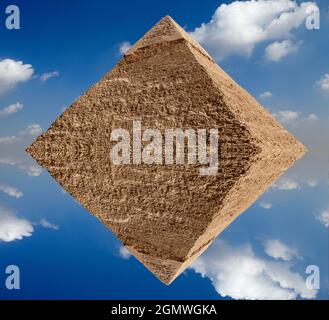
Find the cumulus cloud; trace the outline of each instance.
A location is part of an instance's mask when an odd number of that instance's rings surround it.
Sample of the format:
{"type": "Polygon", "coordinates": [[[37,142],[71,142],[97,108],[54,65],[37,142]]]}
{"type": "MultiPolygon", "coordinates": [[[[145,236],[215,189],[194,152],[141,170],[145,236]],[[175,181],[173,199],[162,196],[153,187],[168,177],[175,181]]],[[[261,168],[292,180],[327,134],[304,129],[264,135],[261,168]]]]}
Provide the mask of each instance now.
{"type": "Polygon", "coordinates": [[[266,61],[272,61],[277,62],[281,60],[284,57],[290,54],[295,53],[297,52],[300,46],[301,42],[295,43],[294,43],[290,40],[285,40],[280,42],[276,41],[266,47],[264,56],[266,61]]]}
{"type": "Polygon", "coordinates": [[[18,137],[16,136],[6,136],[4,137],[0,137],[0,144],[10,144],[15,142],[16,140],[17,142],[18,137]]]}
{"type": "Polygon", "coordinates": [[[268,210],[272,208],[273,206],[271,203],[267,202],[261,202],[260,201],[259,206],[265,209],[269,209],[268,210]]]}
{"type": "Polygon", "coordinates": [[[25,152],[25,148],[33,141],[34,137],[42,132],[42,128],[37,124],[31,124],[26,127],[23,131],[21,131],[16,135],[5,137],[0,137],[0,165],[7,165],[14,166],[20,169],[25,171],[28,175],[33,176],[38,176],[41,174],[42,170],[30,156],[25,152]]]}
{"type": "Polygon", "coordinates": [[[42,129],[40,125],[38,124],[30,124],[32,125],[28,125],[23,131],[20,131],[18,135],[0,137],[0,144],[11,144],[18,141],[18,140],[22,140],[27,137],[33,137],[37,136],[42,133],[42,129]]]}
{"type": "Polygon", "coordinates": [[[270,91],[266,91],[262,93],[261,93],[259,97],[262,99],[265,99],[273,97],[273,95],[270,91]]]}
{"type": "Polygon", "coordinates": [[[294,136],[306,146],[309,152],[289,170],[289,175],[301,183],[306,185],[304,186],[313,187],[307,182],[312,181],[318,183],[327,183],[328,179],[327,175],[323,173],[328,171],[328,157],[329,143],[328,138],[329,134],[328,117],[318,117],[319,119],[315,121],[305,120],[302,121],[298,120],[297,123],[289,127],[289,131],[291,131],[294,136]]]}
{"type": "Polygon", "coordinates": [[[122,245],[119,249],[119,256],[122,258],[127,260],[128,259],[131,257],[131,254],[127,248],[123,246],[122,245]]]}
{"type": "Polygon", "coordinates": [[[45,228],[47,229],[58,230],[59,228],[59,226],[55,224],[51,223],[45,219],[41,219],[40,221],[40,225],[45,228]]]}
{"type": "Polygon", "coordinates": [[[57,77],[60,75],[59,71],[52,71],[54,72],[50,72],[44,73],[39,77],[40,81],[45,82],[52,78],[57,77]]]}
{"type": "Polygon", "coordinates": [[[231,54],[237,54],[250,57],[256,45],[268,41],[285,41],[292,37],[292,32],[302,26],[307,18],[312,13],[309,9],[311,5],[314,8],[318,8],[314,2],[303,2],[299,4],[295,1],[291,0],[253,0],[249,1],[235,1],[229,4],[223,4],[219,6],[208,23],[203,23],[191,33],[193,37],[208,49],[217,59],[221,59],[231,54]]]}
{"type": "Polygon", "coordinates": [[[16,188],[15,187],[9,186],[0,182],[0,191],[1,191],[10,196],[19,199],[17,198],[21,198],[23,195],[23,193],[16,188]]]}
{"type": "Polygon", "coordinates": [[[273,114],[274,117],[280,122],[284,124],[289,124],[294,122],[299,118],[299,114],[297,112],[288,110],[283,110],[285,111],[279,111],[273,114]]]}
{"type": "Polygon", "coordinates": [[[42,170],[38,165],[28,162],[32,162],[30,160],[25,157],[21,157],[21,153],[19,156],[14,155],[13,157],[11,156],[4,156],[0,155],[0,165],[7,165],[14,166],[24,171],[30,176],[38,176],[41,174],[42,170]]]}
{"type": "Polygon", "coordinates": [[[15,113],[16,113],[23,108],[23,106],[22,104],[17,102],[18,103],[12,104],[6,107],[1,110],[0,111],[0,118],[3,117],[9,116],[15,113]]]}
{"type": "Polygon", "coordinates": [[[329,210],[326,210],[322,212],[321,213],[317,218],[325,227],[329,227],[329,210]]]}
{"type": "Polygon", "coordinates": [[[307,121],[315,121],[319,120],[319,117],[316,115],[312,113],[308,115],[305,119],[307,121]]]}
{"type": "Polygon", "coordinates": [[[265,259],[256,256],[250,244],[239,247],[233,247],[221,241],[215,241],[213,245],[190,267],[196,272],[210,279],[217,292],[223,297],[231,297],[235,299],[266,299],[289,300],[299,298],[310,299],[315,298],[317,294],[317,290],[310,290],[306,288],[305,281],[301,275],[291,270],[291,265],[283,261],[275,261],[271,259],[265,259]]]}
{"type": "Polygon", "coordinates": [[[326,73],[317,83],[317,85],[321,90],[325,92],[329,92],[329,73],[326,73]]]}
{"type": "Polygon", "coordinates": [[[18,83],[27,81],[31,78],[34,72],[31,64],[25,64],[21,61],[17,61],[10,59],[4,59],[0,61],[0,96],[12,89],[15,88],[18,83]]]}
{"type": "MultiPolygon", "coordinates": [[[[277,180],[269,191],[277,194],[283,192],[297,192],[303,188],[313,188],[317,186],[322,186],[327,184],[328,176],[323,173],[328,172],[328,157],[329,143],[328,138],[329,134],[328,117],[317,117],[317,121],[311,120],[307,120],[308,116],[301,115],[295,124],[289,125],[289,131],[300,141],[307,147],[308,151],[300,160],[295,163],[283,177],[277,180]]],[[[318,216],[319,212],[315,215],[318,216]]]]}
{"type": "Polygon", "coordinates": [[[129,41],[126,41],[122,42],[119,46],[119,51],[121,55],[122,53],[122,55],[126,53],[130,48],[131,47],[131,43],[129,41]]]}
{"type": "Polygon", "coordinates": [[[298,181],[294,180],[293,178],[283,177],[276,181],[272,186],[272,188],[279,190],[283,190],[286,191],[300,189],[300,185],[298,181]]]}
{"type": "Polygon", "coordinates": [[[268,239],[263,243],[266,254],[271,257],[275,259],[281,259],[286,261],[290,261],[295,258],[299,257],[298,251],[296,249],[289,247],[281,242],[280,240],[276,239],[268,239]]]}
{"type": "Polygon", "coordinates": [[[20,240],[24,237],[30,237],[34,230],[32,223],[26,219],[18,218],[12,211],[7,209],[0,206],[0,241],[9,242],[16,240],[20,240]]]}
{"type": "Polygon", "coordinates": [[[288,110],[279,110],[281,111],[274,112],[273,115],[280,123],[287,125],[295,124],[296,125],[300,125],[303,123],[308,122],[310,123],[319,120],[319,118],[316,114],[312,113],[309,114],[305,116],[300,115],[299,113],[294,111],[288,110]]]}
{"type": "Polygon", "coordinates": [[[313,179],[309,180],[305,182],[307,183],[309,187],[316,187],[318,185],[318,181],[313,179]]]}
{"type": "Polygon", "coordinates": [[[41,134],[42,133],[42,129],[40,125],[38,124],[31,124],[27,126],[25,130],[20,132],[19,134],[22,136],[36,136],[41,134]]]}

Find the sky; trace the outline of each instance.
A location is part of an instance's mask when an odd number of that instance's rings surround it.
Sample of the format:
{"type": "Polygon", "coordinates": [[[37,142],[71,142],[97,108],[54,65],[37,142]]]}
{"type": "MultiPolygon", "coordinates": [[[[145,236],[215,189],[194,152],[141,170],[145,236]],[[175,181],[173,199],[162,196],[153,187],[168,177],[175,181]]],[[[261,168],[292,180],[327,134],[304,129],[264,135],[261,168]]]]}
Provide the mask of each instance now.
{"type": "Polygon", "coordinates": [[[328,196],[329,162],[329,61],[329,5],[326,0],[314,2],[282,0],[228,1],[169,1],[156,4],[152,1],[107,1],[103,0],[43,1],[0,1],[0,299],[329,299],[329,200],[328,196]],[[218,237],[207,251],[170,286],[164,285],[124,249],[112,233],[101,223],[84,209],[23,151],[41,133],[77,98],[114,66],[126,50],[160,19],[169,14],[205,47],[224,70],[257,99],[292,133],[309,149],[307,155],[288,171],[244,213],[237,219],[218,237]],[[20,10],[20,30],[8,30],[5,26],[6,17],[5,10],[8,4],[16,4],[20,10]],[[20,270],[20,290],[8,290],[5,286],[7,265],[17,265],[20,270]],[[307,266],[316,266],[320,272],[320,287],[306,288],[307,266]],[[310,7],[320,9],[320,30],[309,30],[306,24],[310,7]]]}

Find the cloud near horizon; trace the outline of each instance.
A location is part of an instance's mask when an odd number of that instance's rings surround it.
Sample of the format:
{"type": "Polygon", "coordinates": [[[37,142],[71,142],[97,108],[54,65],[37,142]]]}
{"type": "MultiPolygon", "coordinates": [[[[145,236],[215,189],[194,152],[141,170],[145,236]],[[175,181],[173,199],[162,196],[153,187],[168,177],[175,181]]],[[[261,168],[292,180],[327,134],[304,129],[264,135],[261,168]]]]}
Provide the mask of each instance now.
{"type": "Polygon", "coordinates": [[[23,130],[19,132],[15,135],[11,136],[0,137],[0,165],[8,165],[13,166],[25,171],[29,176],[39,176],[42,171],[41,167],[37,165],[35,161],[25,152],[25,148],[32,142],[34,138],[42,132],[42,127],[38,124],[30,124],[23,130]]]}
{"type": "Polygon", "coordinates": [[[304,116],[299,113],[295,111],[289,110],[279,110],[281,111],[274,112],[273,115],[278,121],[284,125],[291,125],[291,124],[295,125],[299,125],[306,122],[313,122],[319,120],[319,118],[316,114],[312,113],[308,114],[309,115],[304,116]]]}
{"type": "Polygon", "coordinates": [[[286,191],[294,190],[299,189],[301,188],[300,183],[296,180],[292,178],[284,176],[283,177],[278,179],[271,187],[274,189],[286,191]]]}

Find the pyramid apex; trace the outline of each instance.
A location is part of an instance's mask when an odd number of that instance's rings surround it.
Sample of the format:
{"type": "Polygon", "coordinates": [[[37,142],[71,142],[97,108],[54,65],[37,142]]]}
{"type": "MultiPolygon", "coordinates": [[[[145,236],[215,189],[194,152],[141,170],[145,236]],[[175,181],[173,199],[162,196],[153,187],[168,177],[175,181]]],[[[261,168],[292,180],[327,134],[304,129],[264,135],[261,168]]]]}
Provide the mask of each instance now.
{"type": "Polygon", "coordinates": [[[173,21],[174,21],[172,17],[169,15],[164,16],[161,20],[165,19],[169,19],[173,21]]]}
{"type": "Polygon", "coordinates": [[[169,42],[177,40],[182,39],[186,41],[195,48],[201,52],[211,60],[213,60],[207,52],[170,16],[166,15],[157,23],[140,39],[127,51],[125,55],[129,55],[134,53],[142,48],[149,47],[153,45],[165,42],[169,42]]]}
{"type": "Polygon", "coordinates": [[[167,15],[163,17],[159,22],[160,23],[162,21],[167,21],[168,23],[172,23],[174,27],[175,27],[179,26],[175,20],[169,15],[167,15]]]}

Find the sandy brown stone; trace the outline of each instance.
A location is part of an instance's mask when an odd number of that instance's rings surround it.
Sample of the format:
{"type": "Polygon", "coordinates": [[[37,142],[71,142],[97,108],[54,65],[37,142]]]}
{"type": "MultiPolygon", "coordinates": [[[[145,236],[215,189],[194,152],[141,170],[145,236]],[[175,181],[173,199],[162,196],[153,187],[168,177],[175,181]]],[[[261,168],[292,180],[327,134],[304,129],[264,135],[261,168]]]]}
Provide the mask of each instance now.
{"type": "Polygon", "coordinates": [[[128,51],[122,60],[96,84],[68,108],[27,150],[60,184],[88,210],[112,230],[131,252],[138,259],[163,282],[169,284],[205,250],[217,236],[239,215],[243,212],[289,167],[305,153],[305,147],[292,136],[248,93],[236,83],[220,68],[203,48],[169,17],[165,17],[128,51]],[[132,120],[141,119],[143,128],[194,128],[219,128],[219,169],[217,174],[212,176],[199,176],[198,165],[112,165],[110,158],[110,131],[117,128],[126,128],[131,131],[132,120]]]}

